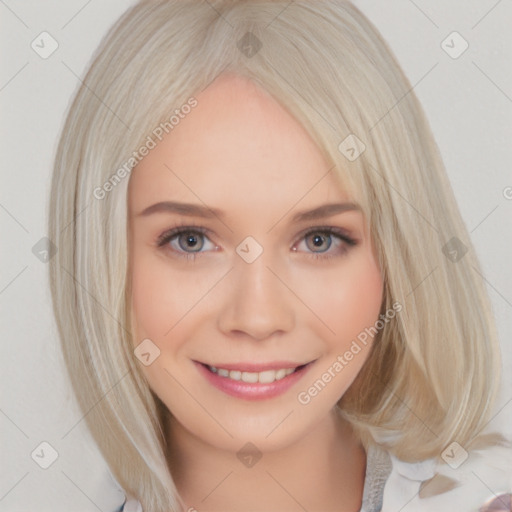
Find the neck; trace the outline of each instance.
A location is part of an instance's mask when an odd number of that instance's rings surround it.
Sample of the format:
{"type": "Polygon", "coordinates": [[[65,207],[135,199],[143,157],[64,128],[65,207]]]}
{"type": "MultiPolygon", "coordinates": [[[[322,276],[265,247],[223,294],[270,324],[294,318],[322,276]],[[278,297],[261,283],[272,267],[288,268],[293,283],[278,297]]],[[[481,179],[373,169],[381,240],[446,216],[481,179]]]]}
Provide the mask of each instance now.
{"type": "Polygon", "coordinates": [[[325,512],[356,512],[360,510],[365,476],[366,460],[365,451],[348,424],[337,414],[332,413],[322,421],[303,438],[278,450],[264,453],[257,463],[251,466],[250,458],[245,466],[232,451],[223,450],[205,443],[182,427],[174,418],[170,417],[167,426],[167,434],[172,441],[170,445],[170,468],[179,493],[187,506],[186,510],[207,510],[211,512],[235,512],[256,511],[275,512],[313,510],[321,510],[325,512]]]}

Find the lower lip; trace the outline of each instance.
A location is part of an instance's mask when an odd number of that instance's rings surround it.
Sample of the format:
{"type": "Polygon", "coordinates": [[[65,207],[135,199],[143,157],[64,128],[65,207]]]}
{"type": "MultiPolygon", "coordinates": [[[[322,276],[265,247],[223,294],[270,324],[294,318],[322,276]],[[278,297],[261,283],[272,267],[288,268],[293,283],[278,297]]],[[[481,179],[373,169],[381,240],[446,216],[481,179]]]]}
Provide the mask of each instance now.
{"type": "Polygon", "coordinates": [[[243,381],[237,381],[227,377],[222,377],[217,374],[212,372],[203,364],[196,362],[195,363],[199,370],[212,385],[229,395],[247,400],[261,400],[275,397],[284,393],[299,380],[300,380],[310,367],[311,363],[283,378],[270,383],[247,383],[243,381]]]}

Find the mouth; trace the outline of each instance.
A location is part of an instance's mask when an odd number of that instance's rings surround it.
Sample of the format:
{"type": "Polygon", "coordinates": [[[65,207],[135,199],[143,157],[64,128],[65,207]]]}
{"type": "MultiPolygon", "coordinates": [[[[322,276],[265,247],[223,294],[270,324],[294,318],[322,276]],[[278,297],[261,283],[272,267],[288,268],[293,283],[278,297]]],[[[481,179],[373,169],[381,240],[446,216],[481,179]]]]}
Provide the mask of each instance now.
{"type": "Polygon", "coordinates": [[[250,384],[254,384],[258,383],[263,384],[269,384],[281,380],[290,375],[306,367],[309,363],[296,366],[279,367],[278,369],[267,369],[260,371],[252,371],[244,370],[240,369],[248,367],[240,364],[237,369],[232,369],[203,364],[210,372],[215,374],[220,377],[230,379],[236,381],[241,381],[250,384]]]}
{"type": "Polygon", "coordinates": [[[263,364],[246,363],[230,364],[222,363],[215,365],[194,361],[199,371],[209,383],[219,390],[229,395],[246,400],[260,400],[273,398],[284,393],[300,380],[305,374],[314,361],[303,364],[291,362],[279,362],[263,364]]]}

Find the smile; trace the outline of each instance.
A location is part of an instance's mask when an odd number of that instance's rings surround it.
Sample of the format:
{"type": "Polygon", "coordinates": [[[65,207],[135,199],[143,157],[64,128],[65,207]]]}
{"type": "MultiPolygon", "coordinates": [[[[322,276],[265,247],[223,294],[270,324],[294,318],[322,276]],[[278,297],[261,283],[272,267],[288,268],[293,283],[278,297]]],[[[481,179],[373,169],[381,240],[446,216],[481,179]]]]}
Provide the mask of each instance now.
{"type": "Polygon", "coordinates": [[[245,400],[261,400],[273,398],[284,393],[302,378],[314,361],[304,364],[285,362],[266,364],[242,363],[236,364],[220,364],[216,366],[194,361],[199,371],[211,385],[224,393],[245,400]]]}
{"type": "Polygon", "coordinates": [[[275,370],[268,370],[260,372],[251,372],[236,370],[230,370],[208,366],[209,370],[214,373],[216,373],[221,377],[228,378],[237,381],[242,381],[248,383],[261,383],[266,384],[271,383],[277,380],[280,380],[294,372],[301,367],[275,370]]]}

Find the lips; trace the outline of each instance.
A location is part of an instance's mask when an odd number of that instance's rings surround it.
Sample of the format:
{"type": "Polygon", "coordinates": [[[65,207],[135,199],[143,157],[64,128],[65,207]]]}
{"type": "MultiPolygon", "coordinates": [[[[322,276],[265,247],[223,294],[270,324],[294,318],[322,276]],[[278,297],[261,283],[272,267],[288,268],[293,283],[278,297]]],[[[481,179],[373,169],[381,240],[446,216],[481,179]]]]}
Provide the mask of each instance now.
{"type": "Polygon", "coordinates": [[[194,361],[201,373],[209,382],[222,391],[230,395],[249,400],[255,400],[269,398],[282,394],[303,376],[313,361],[304,364],[286,361],[259,364],[251,363],[240,363],[234,364],[222,363],[217,366],[194,361]]]}

